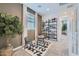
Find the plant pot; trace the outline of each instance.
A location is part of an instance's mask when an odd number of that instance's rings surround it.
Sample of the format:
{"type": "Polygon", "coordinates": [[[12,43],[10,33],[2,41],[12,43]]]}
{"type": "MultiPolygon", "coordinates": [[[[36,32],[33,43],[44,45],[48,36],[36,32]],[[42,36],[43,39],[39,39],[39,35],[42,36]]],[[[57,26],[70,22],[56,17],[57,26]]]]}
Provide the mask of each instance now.
{"type": "Polygon", "coordinates": [[[7,47],[0,49],[0,56],[11,56],[13,54],[13,50],[11,45],[10,43],[7,47]]]}
{"type": "Polygon", "coordinates": [[[0,56],[11,56],[13,52],[13,48],[11,44],[10,45],[10,40],[6,38],[5,42],[5,46],[1,49],[0,50],[0,56]]]}

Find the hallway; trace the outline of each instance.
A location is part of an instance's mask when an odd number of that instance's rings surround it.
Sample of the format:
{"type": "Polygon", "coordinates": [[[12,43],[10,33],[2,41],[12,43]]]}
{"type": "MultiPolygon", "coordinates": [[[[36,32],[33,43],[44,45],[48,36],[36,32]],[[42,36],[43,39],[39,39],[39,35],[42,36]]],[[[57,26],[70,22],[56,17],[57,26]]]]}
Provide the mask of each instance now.
{"type": "MultiPolygon", "coordinates": [[[[46,53],[45,56],[68,56],[69,54],[68,55],[68,50],[67,43],[68,43],[66,39],[62,39],[62,41],[58,42],[60,41],[56,42],[51,42],[53,43],[46,53]]],[[[22,48],[18,50],[13,53],[13,56],[32,56],[26,52],[26,51],[22,48]]]]}
{"type": "Polygon", "coordinates": [[[1,10],[0,17],[1,17],[0,20],[0,24],[1,24],[0,28],[1,32],[0,33],[1,37],[0,42],[0,54],[3,55],[21,56],[66,56],[79,55],[79,39],[78,41],[79,37],[79,16],[78,18],[79,12],[79,4],[75,4],[69,3],[71,4],[54,3],[28,3],[22,4],[18,3],[10,4],[9,3],[7,4],[3,3],[5,4],[0,4],[0,12],[1,10]],[[9,42],[7,41],[7,38],[4,38],[7,36],[11,39],[13,39],[9,42]],[[11,37],[8,36],[11,35],[13,36],[11,37]],[[19,49],[18,47],[23,47],[19,49]],[[12,16],[12,17],[10,16],[11,14],[12,16]],[[7,19],[6,17],[7,14],[7,19]],[[5,40],[2,39],[6,39],[6,40],[5,40]],[[7,42],[6,44],[4,43],[7,42]],[[14,34],[15,32],[15,36],[14,34]],[[3,38],[2,37],[3,35],[3,38]],[[7,49],[4,49],[5,48],[7,49]]]}

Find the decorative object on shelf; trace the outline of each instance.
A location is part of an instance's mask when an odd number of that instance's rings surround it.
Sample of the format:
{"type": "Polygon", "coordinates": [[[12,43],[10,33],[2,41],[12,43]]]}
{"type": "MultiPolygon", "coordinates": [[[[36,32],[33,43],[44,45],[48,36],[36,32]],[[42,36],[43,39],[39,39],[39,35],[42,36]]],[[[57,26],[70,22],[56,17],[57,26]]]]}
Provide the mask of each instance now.
{"type": "Polygon", "coordinates": [[[2,38],[5,42],[4,41],[5,46],[4,44],[3,48],[0,48],[0,55],[7,56],[12,55],[12,46],[10,40],[11,42],[11,38],[12,40],[17,34],[21,34],[22,32],[22,23],[20,22],[18,17],[16,16],[9,15],[5,13],[0,13],[0,38],[2,38]]]}

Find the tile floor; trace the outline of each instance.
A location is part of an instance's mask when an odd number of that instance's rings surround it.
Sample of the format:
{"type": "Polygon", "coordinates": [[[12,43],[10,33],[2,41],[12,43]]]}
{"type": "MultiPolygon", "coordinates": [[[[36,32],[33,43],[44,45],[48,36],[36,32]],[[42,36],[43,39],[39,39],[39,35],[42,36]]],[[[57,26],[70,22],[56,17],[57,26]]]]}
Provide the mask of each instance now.
{"type": "MultiPolygon", "coordinates": [[[[48,50],[46,54],[44,55],[47,56],[68,56],[68,45],[67,47],[68,42],[66,38],[64,39],[60,40],[62,41],[55,42],[51,42],[53,43],[49,49],[48,50]]],[[[26,52],[22,47],[21,49],[20,49],[13,53],[13,56],[32,56],[26,52]]]]}
{"type": "Polygon", "coordinates": [[[23,48],[22,48],[18,50],[13,53],[13,56],[32,56],[26,52],[23,48]]]}

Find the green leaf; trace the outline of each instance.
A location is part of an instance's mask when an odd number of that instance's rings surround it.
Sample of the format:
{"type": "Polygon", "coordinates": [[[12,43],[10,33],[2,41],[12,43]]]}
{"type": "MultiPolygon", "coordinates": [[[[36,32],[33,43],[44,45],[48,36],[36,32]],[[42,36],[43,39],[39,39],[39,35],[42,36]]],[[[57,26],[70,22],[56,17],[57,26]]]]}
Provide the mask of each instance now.
{"type": "Polygon", "coordinates": [[[6,14],[7,13],[0,13],[0,37],[12,35],[13,36],[15,34],[21,34],[22,32],[23,27],[22,29],[22,24],[19,20],[19,17],[6,14]]]}

